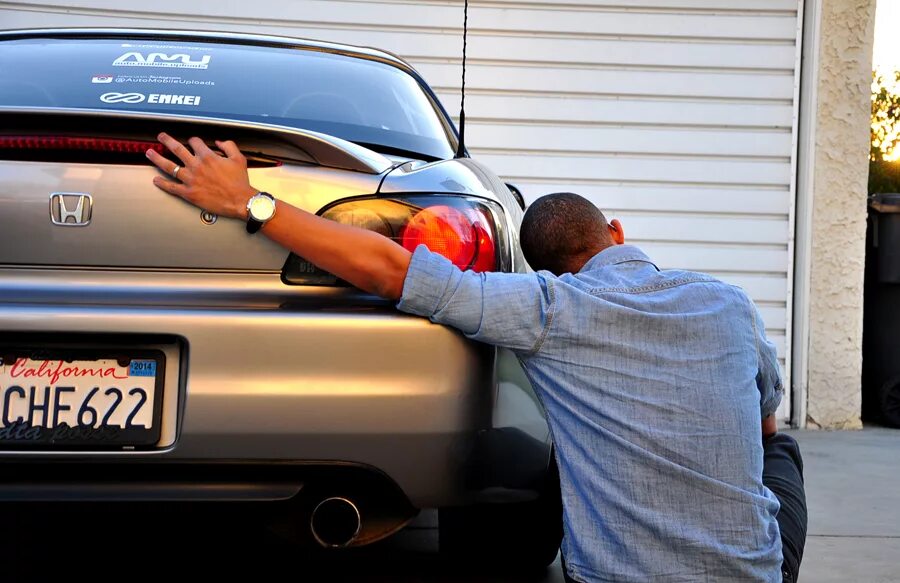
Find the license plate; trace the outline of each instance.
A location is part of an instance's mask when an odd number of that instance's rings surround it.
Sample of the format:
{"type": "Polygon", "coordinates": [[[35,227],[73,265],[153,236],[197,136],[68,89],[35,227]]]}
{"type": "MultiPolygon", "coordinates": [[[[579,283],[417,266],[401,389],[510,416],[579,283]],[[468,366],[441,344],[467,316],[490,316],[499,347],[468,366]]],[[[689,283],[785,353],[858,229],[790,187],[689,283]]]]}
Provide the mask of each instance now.
{"type": "Polygon", "coordinates": [[[162,387],[164,376],[164,356],[159,351],[134,351],[120,354],[31,349],[11,352],[4,348],[0,365],[0,448],[24,448],[35,447],[56,449],[87,448],[113,448],[151,446],[158,442],[160,433],[162,387]]]}

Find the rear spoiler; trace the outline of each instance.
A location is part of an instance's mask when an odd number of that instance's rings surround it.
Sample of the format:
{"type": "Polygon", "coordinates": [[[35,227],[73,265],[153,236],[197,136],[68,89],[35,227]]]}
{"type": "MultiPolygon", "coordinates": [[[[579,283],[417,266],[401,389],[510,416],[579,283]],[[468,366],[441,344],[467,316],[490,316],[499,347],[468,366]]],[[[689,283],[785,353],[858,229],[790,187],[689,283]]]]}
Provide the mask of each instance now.
{"type": "Polygon", "coordinates": [[[337,137],[317,132],[284,126],[190,115],[75,108],[6,106],[0,106],[0,117],[11,115],[33,115],[60,116],[72,118],[105,118],[139,120],[145,125],[148,121],[158,125],[158,132],[167,131],[167,123],[213,126],[219,130],[231,129],[238,133],[268,134],[290,144],[306,155],[310,162],[321,166],[376,175],[384,173],[395,165],[389,159],[376,152],[337,137]]]}

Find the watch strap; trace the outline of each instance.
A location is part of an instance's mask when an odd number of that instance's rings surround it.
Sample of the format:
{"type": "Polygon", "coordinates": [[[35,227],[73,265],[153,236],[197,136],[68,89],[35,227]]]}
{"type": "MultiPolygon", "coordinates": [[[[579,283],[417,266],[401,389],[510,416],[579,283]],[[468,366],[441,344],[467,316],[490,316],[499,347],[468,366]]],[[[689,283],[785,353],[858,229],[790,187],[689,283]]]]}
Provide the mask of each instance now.
{"type": "Polygon", "coordinates": [[[256,220],[248,215],[248,219],[246,225],[246,231],[250,234],[255,234],[262,228],[263,222],[256,220]]]}

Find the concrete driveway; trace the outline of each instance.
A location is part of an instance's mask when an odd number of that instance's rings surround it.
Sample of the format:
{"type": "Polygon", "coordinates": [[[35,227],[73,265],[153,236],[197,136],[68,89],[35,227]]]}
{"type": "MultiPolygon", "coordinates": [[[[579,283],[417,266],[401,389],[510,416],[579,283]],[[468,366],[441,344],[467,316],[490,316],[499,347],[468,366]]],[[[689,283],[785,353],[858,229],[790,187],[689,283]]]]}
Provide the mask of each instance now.
{"type": "Polygon", "coordinates": [[[805,459],[805,474],[809,511],[809,527],[807,545],[800,577],[801,583],[883,583],[900,581],[900,430],[872,428],[854,432],[827,432],[813,431],[795,432],[805,459]]]}

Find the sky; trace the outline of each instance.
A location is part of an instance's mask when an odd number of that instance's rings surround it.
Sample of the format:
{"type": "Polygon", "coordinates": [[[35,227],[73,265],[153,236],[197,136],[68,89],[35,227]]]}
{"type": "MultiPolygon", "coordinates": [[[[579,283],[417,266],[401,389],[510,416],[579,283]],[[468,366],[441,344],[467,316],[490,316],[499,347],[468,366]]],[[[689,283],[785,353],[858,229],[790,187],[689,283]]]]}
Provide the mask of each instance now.
{"type": "Polygon", "coordinates": [[[874,41],[873,69],[883,71],[900,70],[900,0],[878,0],[876,6],[875,43],[874,41]]]}

